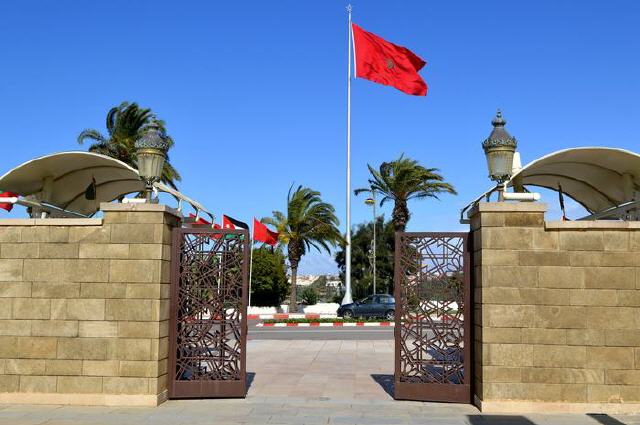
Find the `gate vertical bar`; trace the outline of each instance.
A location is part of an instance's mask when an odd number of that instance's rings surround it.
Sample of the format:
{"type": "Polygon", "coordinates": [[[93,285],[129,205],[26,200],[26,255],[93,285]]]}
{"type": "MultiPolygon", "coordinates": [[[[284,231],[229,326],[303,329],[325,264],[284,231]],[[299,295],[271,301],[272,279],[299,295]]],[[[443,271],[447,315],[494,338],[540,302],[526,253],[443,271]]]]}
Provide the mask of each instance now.
{"type": "Polygon", "coordinates": [[[403,304],[401,301],[402,292],[400,286],[402,281],[401,276],[401,244],[402,240],[401,235],[404,233],[398,232],[395,233],[394,248],[394,287],[395,311],[394,338],[394,349],[395,353],[394,360],[394,398],[397,398],[397,384],[398,378],[401,374],[401,343],[402,339],[401,330],[403,313],[403,304]]]}
{"type": "Polygon", "coordinates": [[[169,348],[167,382],[168,395],[170,399],[175,392],[174,385],[174,377],[176,368],[177,338],[177,325],[178,295],[180,259],[182,244],[182,228],[174,228],[172,232],[171,260],[170,281],[170,306],[169,339],[169,348]]]}
{"type": "Polygon", "coordinates": [[[248,325],[248,310],[250,290],[250,282],[249,273],[251,269],[253,242],[253,235],[247,231],[244,231],[243,250],[244,257],[243,260],[243,269],[242,298],[241,325],[241,339],[242,349],[241,360],[242,368],[241,379],[244,384],[244,392],[243,397],[246,396],[247,388],[247,372],[246,364],[248,325]]]}
{"type": "Polygon", "coordinates": [[[464,255],[463,259],[464,263],[464,281],[465,289],[464,293],[465,311],[466,316],[463,323],[464,327],[464,358],[465,364],[464,383],[468,388],[468,403],[473,403],[473,386],[474,374],[473,366],[474,362],[473,351],[473,345],[475,342],[474,333],[475,305],[473,299],[473,294],[474,288],[473,283],[473,261],[472,257],[473,247],[472,232],[465,233],[464,243],[464,255]]]}

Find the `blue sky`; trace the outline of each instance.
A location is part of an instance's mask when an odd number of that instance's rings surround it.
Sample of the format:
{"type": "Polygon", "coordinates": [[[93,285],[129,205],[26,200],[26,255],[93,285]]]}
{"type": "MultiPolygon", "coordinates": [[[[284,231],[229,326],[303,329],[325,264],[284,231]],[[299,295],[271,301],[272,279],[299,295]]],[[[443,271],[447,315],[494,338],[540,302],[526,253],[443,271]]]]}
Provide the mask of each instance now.
{"type": "MultiPolygon", "coordinates": [[[[344,218],[345,208],[346,14],[344,1],[219,2],[131,1],[87,2],[59,1],[0,2],[0,141],[4,171],[32,157],[58,151],[78,149],[76,135],[86,127],[104,130],[105,113],[125,99],[153,109],[165,121],[176,143],[170,158],[184,177],[179,189],[214,210],[246,221],[283,208],[287,190],[293,182],[319,190],[344,218]]],[[[518,139],[523,163],[560,148],[592,145],[615,146],[638,151],[640,106],[640,3],[636,1],[528,1],[387,2],[353,0],[354,22],[386,39],[409,48],[428,62],[421,73],[431,88],[426,98],[412,97],[365,80],[355,80],[352,87],[353,187],[367,184],[367,163],[378,164],[404,153],[440,170],[460,194],[411,204],[410,230],[438,231],[466,229],[457,222],[459,209],[490,185],[480,144],[490,131],[490,121],[498,107],[503,109],[509,131],[518,139]]],[[[311,254],[303,264],[302,273],[330,272],[334,267],[331,258],[311,254]]],[[[369,219],[370,211],[359,198],[354,198],[353,223],[369,219]]],[[[557,213],[555,194],[543,195],[557,213]]],[[[391,205],[382,210],[390,215],[391,205]]]]}

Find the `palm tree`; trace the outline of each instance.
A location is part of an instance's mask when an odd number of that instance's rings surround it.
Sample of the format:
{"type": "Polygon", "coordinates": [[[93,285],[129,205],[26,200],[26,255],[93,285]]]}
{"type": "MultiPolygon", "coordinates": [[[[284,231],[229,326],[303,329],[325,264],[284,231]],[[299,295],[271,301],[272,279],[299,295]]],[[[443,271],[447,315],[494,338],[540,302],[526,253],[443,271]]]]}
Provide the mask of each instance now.
{"type": "Polygon", "coordinates": [[[296,311],[297,302],[296,286],[297,282],[297,273],[300,260],[312,247],[321,252],[322,250],[330,252],[331,248],[344,241],[338,228],[339,221],[335,214],[335,208],[330,204],[325,202],[321,199],[320,192],[300,186],[294,191],[292,186],[288,192],[287,201],[287,212],[273,211],[273,217],[263,218],[261,222],[275,226],[279,234],[279,243],[287,246],[287,250],[291,273],[290,312],[296,311]]]}
{"type": "Polygon", "coordinates": [[[410,212],[407,204],[409,200],[432,198],[439,199],[438,195],[444,193],[457,194],[453,186],[445,181],[436,168],[426,168],[420,165],[417,161],[402,155],[397,159],[390,162],[384,162],[379,166],[379,170],[375,170],[372,166],[367,165],[372,176],[369,180],[370,188],[363,188],[354,190],[356,195],[374,190],[382,194],[380,207],[389,201],[394,201],[394,206],[392,214],[392,220],[395,231],[404,231],[410,218],[410,212]]]}
{"type": "MultiPolygon", "coordinates": [[[[119,106],[111,108],[106,116],[106,125],[108,136],[103,135],[100,131],[93,129],[85,129],[78,135],[77,142],[82,145],[86,139],[93,141],[88,150],[97,153],[112,157],[122,161],[137,169],[137,162],[135,144],[136,140],[150,130],[157,130],[169,143],[171,148],[174,144],[173,140],[166,132],[165,122],[157,118],[149,108],[141,108],[135,103],[122,102],[119,106]]],[[[164,167],[161,180],[172,187],[177,188],[175,182],[181,180],[180,175],[170,163],[168,157],[164,167]]]]}

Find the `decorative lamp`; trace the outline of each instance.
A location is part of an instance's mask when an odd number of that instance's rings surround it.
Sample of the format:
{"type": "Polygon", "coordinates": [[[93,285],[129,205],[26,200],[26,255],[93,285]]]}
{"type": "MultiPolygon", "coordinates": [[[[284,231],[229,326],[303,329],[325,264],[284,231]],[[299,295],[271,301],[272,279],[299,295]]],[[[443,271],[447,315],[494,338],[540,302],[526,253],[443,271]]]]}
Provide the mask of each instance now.
{"type": "Polygon", "coordinates": [[[161,177],[169,145],[168,141],[157,130],[153,130],[146,133],[136,141],[135,145],[137,158],[137,162],[140,178],[144,181],[147,201],[151,202],[151,195],[153,187],[153,183],[159,181],[161,177]]]}
{"type": "Polygon", "coordinates": [[[517,141],[505,130],[506,121],[502,116],[502,112],[498,109],[496,116],[492,121],[493,129],[488,138],[483,141],[482,146],[486,156],[490,179],[497,182],[501,185],[511,178],[512,174],[514,153],[517,147],[517,141]]]}

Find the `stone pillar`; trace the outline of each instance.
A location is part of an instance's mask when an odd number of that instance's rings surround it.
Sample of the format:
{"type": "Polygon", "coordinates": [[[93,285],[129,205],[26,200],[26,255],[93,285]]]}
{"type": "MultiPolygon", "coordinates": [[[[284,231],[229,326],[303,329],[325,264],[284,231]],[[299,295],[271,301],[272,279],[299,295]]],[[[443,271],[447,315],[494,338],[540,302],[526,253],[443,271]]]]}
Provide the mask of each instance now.
{"type": "Polygon", "coordinates": [[[172,229],[180,224],[179,214],[166,206],[142,204],[102,204],[103,219],[44,219],[0,220],[0,403],[116,405],[156,405],[166,399],[171,239],[172,229]]]}
{"type": "Polygon", "coordinates": [[[640,223],[606,221],[574,222],[544,222],[546,205],[537,203],[502,203],[481,203],[469,213],[474,243],[475,366],[474,375],[476,402],[482,410],[508,412],[543,411],[623,413],[640,411],[640,282],[636,278],[640,246],[640,223]]]}

